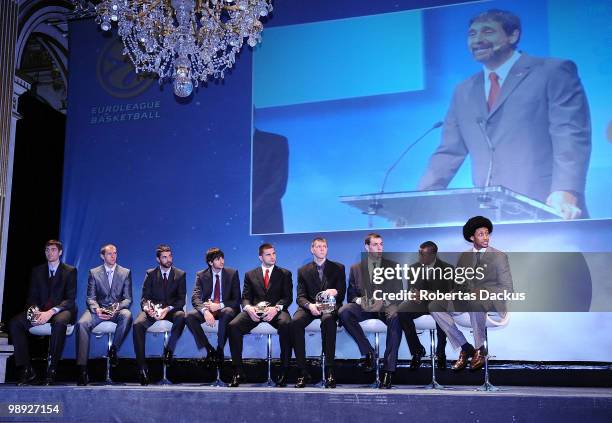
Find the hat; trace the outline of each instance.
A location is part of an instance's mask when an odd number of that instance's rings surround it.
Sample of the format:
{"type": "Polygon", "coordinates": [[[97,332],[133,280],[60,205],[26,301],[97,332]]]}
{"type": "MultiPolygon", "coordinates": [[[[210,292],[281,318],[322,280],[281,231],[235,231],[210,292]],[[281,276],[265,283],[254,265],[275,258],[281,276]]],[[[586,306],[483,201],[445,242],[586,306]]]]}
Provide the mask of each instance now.
{"type": "Polygon", "coordinates": [[[491,221],[487,218],[482,216],[474,216],[467,221],[463,227],[463,235],[465,240],[469,242],[473,242],[470,238],[475,235],[474,234],[478,228],[486,227],[491,234],[493,230],[493,225],[491,221]]]}

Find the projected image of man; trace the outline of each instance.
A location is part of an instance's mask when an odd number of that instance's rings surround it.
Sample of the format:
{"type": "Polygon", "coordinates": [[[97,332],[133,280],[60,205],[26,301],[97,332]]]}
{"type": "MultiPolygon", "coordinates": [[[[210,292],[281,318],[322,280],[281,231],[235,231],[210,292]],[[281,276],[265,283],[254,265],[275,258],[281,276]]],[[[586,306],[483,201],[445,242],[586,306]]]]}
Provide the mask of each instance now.
{"type": "Polygon", "coordinates": [[[442,142],[432,156],[428,166],[418,185],[419,190],[445,189],[469,153],[472,163],[472,182],[476,187],[500,185],[551,206],[568,219],[588,217],[584,197],[586,177],[591,151],[591,124],[588,102],[574,63],[568,60],[534,57],[517,50],[522,33],[520,19],[509,11],[489,10],[471,18],[467,36],[467,46],[474,59],[483,65],[483,69],[457,86],[444,122],[442,142]]]}

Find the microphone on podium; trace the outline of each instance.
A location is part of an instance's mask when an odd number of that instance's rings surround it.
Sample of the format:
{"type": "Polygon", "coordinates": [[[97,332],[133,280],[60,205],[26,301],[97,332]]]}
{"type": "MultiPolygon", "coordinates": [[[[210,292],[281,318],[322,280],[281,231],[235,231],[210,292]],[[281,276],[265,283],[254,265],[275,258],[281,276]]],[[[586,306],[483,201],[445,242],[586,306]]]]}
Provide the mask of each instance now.
{"type": "MultiPolygon", "coordinates": [[[[431,132],[443,126],[443,121],[437,121],[428,129],[421,135],[410,144],[406,148],[390,167],[387,170],[384,177],[379,194],[383,194],[389,176],[392,171],[412,148],[424,138],[431,132]]],[[[383,206],[378,202],[378,198],[375,198],[374,202],[370,205],[366,214],[371,215],[376,215],[378,211],[383,206]]]]}

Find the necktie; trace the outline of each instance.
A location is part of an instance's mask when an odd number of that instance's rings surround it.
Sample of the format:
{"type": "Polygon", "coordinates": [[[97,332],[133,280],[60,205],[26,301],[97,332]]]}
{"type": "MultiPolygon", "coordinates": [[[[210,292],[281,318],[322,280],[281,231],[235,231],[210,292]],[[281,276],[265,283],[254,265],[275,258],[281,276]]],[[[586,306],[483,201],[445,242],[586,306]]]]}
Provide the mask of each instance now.
{"type": "Polygon", "coordinates": [[[489,112],[492,109],[500,92],[499,77],[495,72],[491,72],[489,75],[490,84],[490,88],[487,100],[488,108],[489,112]]]}
{"type": "Polygon", "coordinates": [[[266,269],[264,277],[264,286],[267,291],[269,284],[269,269],[266,269]]]}
{"type": "Polygon", "coordinates": [[[114,271],[111,270],[107,271],[107,275],[109,286],[112,286],[112,278],[113,272],[114,271]]]}
{"type": "Polygon", "coordinates": [[[220,302],[220,279],[218,274],[216,274],[215,277],[215,284],[214,291],[213,302],[219,304],[220,302]]]}
{"type": "Polygon", "coordinates": [[[54,271],[50,269],[48,282],[49,282],[48,288],[48,292],[49,292],[47,300],[44,305],[43,307],[43,311],[46,311],[52,308],[53,304],[52,292],[53,288],[54,278],[54,271]]]}
{"type": "Polygon", "coordinates": [[[476,267],[479,267],[481,263],[481,258],[482,254],[479,250],[476,254],[476,267]]]}
{"type": "Polygon", "coordinates": [[[164,291],[167,287],[168,278],[167,273],[162,273],[162,274],[163,283],[164,291]]]}
{"type": "Polygon", "coordinates": [[[320,285],[323,286],[323,267],[319,265],[316,265],[317,270],[320,281],[320,285]]]}

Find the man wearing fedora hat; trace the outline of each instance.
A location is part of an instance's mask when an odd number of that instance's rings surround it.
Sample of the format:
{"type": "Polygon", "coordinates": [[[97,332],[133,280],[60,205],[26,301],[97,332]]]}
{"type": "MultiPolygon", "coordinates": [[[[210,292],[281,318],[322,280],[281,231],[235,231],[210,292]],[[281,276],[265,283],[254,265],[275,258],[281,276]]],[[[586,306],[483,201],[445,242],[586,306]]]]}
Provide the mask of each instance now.
{"type": "Polygon", "coordinates": [[[433,318],[446,334],[451,345],[456,349],[461,348],[459,358],[451,368],[456,371],[463,370],[467,365],[470,358],[469,366],[471,370],[477,370],[483,366],[487,352],[484,345],[487,311],[505,311],[505,303],[501,301],[483,300],[480,296],[482,292],[513,292],[513,284],[507,254],[489,246],[490,235],[494,229],[492,223],[488,218],[481,216],[476,216],[469,219],[463,227],[463,233],[464,239],[472,244],[472,248],[460,255],[456,269],[464,269],[473,268],[477,276],[466,278],[461,290],[471,296],[469,300],[449,302],[432,302],[429,307],[433,318]],[[468,311],[474,337],[474,345],[470,344],[456,325],[452,315],[457,311],[468,311]]]}

